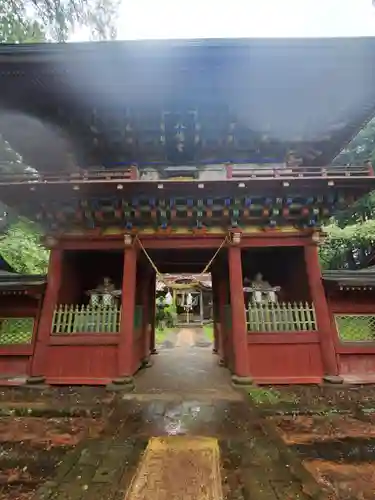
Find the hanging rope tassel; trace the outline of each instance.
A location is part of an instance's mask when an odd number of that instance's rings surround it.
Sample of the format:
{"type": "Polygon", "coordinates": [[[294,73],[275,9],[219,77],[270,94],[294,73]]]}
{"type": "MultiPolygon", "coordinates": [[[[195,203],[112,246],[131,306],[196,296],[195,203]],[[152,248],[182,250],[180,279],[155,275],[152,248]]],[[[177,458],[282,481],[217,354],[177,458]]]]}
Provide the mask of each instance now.
{"type": "Polygon", "coordinates": [[[197,278],[193,279],[190,283],[181,284],[171,283],[166,279],[162,273],[160,273],[157,267],[146,250],[140,239],[136,235],[135,240],[139,245],[155,272],[158,280],[165,284],[168,288],[177,289],[187,289],[193,287],[199,287],[200,283],[198,278],[206,274],[219,253],[224,246],[229,240],[228,236],[225,237],[223,241],[201,273],[199,273],[197,278]]]}

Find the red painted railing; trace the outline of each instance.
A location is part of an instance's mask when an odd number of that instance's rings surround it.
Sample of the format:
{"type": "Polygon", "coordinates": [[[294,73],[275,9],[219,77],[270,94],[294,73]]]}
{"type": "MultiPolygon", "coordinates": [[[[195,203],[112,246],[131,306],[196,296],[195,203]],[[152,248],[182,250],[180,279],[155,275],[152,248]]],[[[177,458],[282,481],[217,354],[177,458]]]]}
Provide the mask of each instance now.
{"type": "Polygon", "coordinates": [[[131,180],[135,180],[139,179],[138,170],[135,166],[120,170],[82,170],[75,172],[64,172],[42,173],[36,172],[19,173],[15,174],[11,173],[0,173],[0,184],[23,183],[57,183],[61,182],[64,183],[69,182],[73,183],[78,181],[81,182],[103,182],[116,180],[118,181],[131,180]]]}
{"type": "MultiPolygon", "coordinates": [[[[305,166],[291,167],[279,165],[252,165],[229,164],[225,165],[213,165],[201,168],[201,173],[210,171],[210,178],[204,178],[204,182],[222,180],[276,179],[280,178],[328,178],[363,177],[374,177],[374,171],[371,165],[359,166],[328,166],[324,167],[312,166],[305,166]]],[[[169,180],[155,178],[151,180],[147,178],[142,178],[137,167],[133,166],[128,168],[115,170],[80,170],[76,172],[62,172],[42,173],[38,172],[12,173],[0,173],[0,184],[61,183],[92,182],[117,182],[138,180],[144,182],[170,182],[182,180],[189,180],[193,182],[202,182],[199,177],[195,179],[189,179],[177,177],[169,180]]]]}
{"type": "Polygon", "coordinates": [[[248,165],[226,165],[227,179],[271,178],[287,177],[290,178],[313,178],[336,177],[365,177],[374,176],[374,171],[372,166],[327,166],[323,167],[315,166],[301,166],[295,167],[266,165],[268,166],[248,165]]]}

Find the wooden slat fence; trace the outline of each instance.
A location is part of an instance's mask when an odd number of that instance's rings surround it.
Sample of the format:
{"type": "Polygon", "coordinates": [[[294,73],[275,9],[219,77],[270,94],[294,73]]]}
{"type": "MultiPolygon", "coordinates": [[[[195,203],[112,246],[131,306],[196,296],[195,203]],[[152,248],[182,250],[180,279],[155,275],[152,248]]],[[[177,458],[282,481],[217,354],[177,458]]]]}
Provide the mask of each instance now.
{"type": "Polygon", "coordinates": [[[109,306],[100,306],[96,307],[89,305],[60,305],[55,309],[52,328],[52,334],[96,333],[118,333],[120,328],[121,310],[120,306],[116,304],[109,306]]]}
{"type": "Polygon", "coordinates": [[[284,302],[280,303],[266,303],[262,304],[254,303],[249,304],[249,308],[246,312],[247,322],[247,330],[250,332],[287,332],[312,331],[317,330],[315,310],[313,305],[308,303],[284,302]]]}

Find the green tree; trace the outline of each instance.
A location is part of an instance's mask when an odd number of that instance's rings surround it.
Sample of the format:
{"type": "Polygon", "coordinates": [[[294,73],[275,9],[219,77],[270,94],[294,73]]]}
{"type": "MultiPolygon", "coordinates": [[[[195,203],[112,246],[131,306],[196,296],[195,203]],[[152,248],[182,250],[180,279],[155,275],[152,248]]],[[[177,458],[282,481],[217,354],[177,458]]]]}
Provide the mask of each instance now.
{"type": "Polygon", "coordinates": [[[15,6],[12,1],[5,1],[0,2],[0,43],[28,43],[43,42],[45,39],[45,33],[41,24],[35,20],[31,19],[26,13],[26,5],[18,4],[20,5],[15,6]]]}
{"type": "Polygon", "coordinates": [[[326,239],[320,250],[321,263],[324,269],[338,269],[342,268],[351,269],[356,269],[365,266],[369,257],[373,251],[375,243],[375,220],[371,219],[362,223],[354,224],[349,224],[343,228],[339,227],[335,221],[324,228],[327,235],[326,239]]]}
{"type": "Polygon", "coordinates": [[[65,42],[74,30],[81,27],[89,28],[92,38],[103,40],[116,38],[116,18],[120,0],[4,0],[0,8],[0,22],[3,26],[0,30],[0,41],[11,43],[37,42],[45,40],[65,42]]]}
{"type": "Polygon", "coordinates": [[[364,165],[365,161],[371,159],[375,164],[375,118],[366,125],[341,152],[336,158],[333,163],[336,165],[364,165]]]}
{"type": "Polygon", "coordinates": [[[42,274],[46,273],[47,269],[49,253],[40,243],[41,233],[36,225],[28,221],[20,220],[9,228],[5,235],[0,240],[0,253],[7,262],[18,272],[26,274],[42,274]]]}
{"type": "MultiPolygon", "coordinates": [[[[360,268],[366,265],[369,256],[374,251],[375,245],[375,192],[371,192],[346,209],[335,216],[329,225],[325,227],[327,238],[321,249],[321,260],[324,268],[329,269],[347,268],[352,269],[360,268]]],[[[362,165],[370,158],[375,165],[375,120],[372,120],[347,146],[333,162],[337,165],[362,165]]]]}

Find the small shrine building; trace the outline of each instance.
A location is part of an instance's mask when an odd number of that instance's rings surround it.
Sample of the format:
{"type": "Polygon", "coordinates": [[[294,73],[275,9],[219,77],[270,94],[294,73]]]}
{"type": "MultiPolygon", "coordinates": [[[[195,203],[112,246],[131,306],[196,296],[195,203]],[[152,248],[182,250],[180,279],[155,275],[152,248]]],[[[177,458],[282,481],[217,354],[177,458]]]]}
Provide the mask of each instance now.
{"type": "Polygon", "coordinates": [[[372,332],[372,319],[353,319],[373,314],[371,289],[347,291],[343,274],[321,273],[318,251],[323,221],[375,188],[374,172],[371,163],[359,166],[332,166],[333,159],[375,113],[375,39],[359,39],[223,40],[21,45],[0,46],[0,132],[35,171],[0,176],[0,201],[43,226],[50,259],[47,278],[12,277],[22,294],[16,299],[1,299],[2,322],[15,317],[34,318],[32,335],[22,343],[0,342],[0,383],[86,384],[128,386],[155,351],[155,308],[156,282],[165,280],[165,274],[211,274],[215,348],[220,363],[230,369],[235,383],[286,384],[375,380],[375,345],[371,339],[346,341],[341,333],[367,321],[367,330],[372,332]]]}
{"type": "Polygon", "coordinates": [[[169,294],[175,308],[176,320],[176,326],[199,325],[212,322],[213,318],[212,313],[212,287],[211,278],[209,272],[202,275],[164,275],[162,281],[157,280],[156,285],[156,293],[163,297],[169,294]]]}

